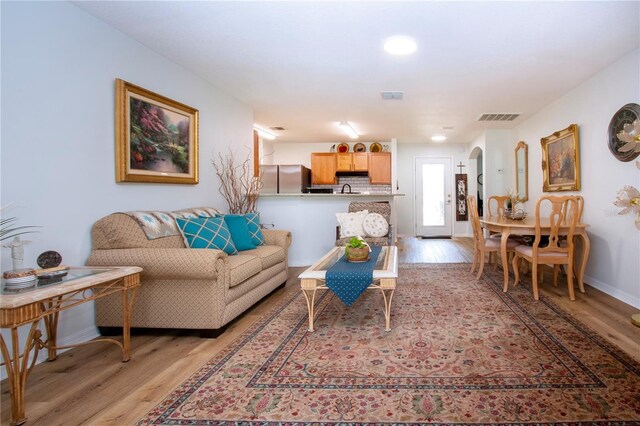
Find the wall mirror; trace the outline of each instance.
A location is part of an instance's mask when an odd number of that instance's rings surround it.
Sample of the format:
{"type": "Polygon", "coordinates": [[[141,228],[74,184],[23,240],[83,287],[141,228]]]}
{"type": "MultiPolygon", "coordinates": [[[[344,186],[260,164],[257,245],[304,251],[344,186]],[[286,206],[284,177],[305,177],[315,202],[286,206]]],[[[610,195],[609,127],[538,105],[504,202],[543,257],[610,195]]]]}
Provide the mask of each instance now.
{"type": "Polygon", "coordinates": [[[515,149],[516,169],[516,185],[517,195],[520,201],[528,201],[528,145],[523,141],[519,141],[515,149]]]}

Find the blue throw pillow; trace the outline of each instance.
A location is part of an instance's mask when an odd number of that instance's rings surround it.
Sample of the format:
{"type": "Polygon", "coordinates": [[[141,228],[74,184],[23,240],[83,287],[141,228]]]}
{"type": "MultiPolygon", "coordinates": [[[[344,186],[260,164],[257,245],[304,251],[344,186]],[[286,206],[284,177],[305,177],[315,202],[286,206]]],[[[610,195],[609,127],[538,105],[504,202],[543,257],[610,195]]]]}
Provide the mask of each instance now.
{"type": "Polygon", "coordinates": [[[260,218],[259,213],[249,213],[244,215],[246,220],[249,231],[253,244],[257,246],[262,245],[265,243],[264,237],[260,225],[260,218]]]}
{"type": "Polygon", "coordinates": [[[221,250],[230,255],[236,254],[237,250],[235,246],[229,230],[223,218],[219,217],[204,218],[200,217],[195,218],[176,218],[176,222],[185,240],[190,248],[217,249],[221,250]]]}
{"type": "Polygon", "coordinates": [[[238,215],[230,214],[224,216],[224,219],[230,232],[234,244],[238,251],[250,250],[256,248],[256,246],[253,242],[248,228],[247,221],[243,215],[238,215]]]}

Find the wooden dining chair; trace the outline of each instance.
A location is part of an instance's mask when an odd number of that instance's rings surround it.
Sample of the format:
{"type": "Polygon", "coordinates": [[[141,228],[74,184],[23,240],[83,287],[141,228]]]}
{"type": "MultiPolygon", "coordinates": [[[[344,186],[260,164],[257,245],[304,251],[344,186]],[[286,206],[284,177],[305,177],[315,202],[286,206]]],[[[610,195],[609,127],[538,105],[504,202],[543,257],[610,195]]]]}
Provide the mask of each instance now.
{"type": "Polygon", "coordinates": [[[519,269],[521,258],[531,262],[533,295],[535,300],[539,300],[538,287],[538,269],[540,265],[549,264],[567,265],[567,281],[570,300],[575,300],[573,284],[573,273],[574,245],[573,238],[579,214],[578,199],[574,196],[543,196],[537,201],[535,211],[535,238],[532,246],[519,245],[515,249],[515,254],[512,262],[515,276],[515,286],[519,281],[519,269]],[[548,237],[548,244],[540,247],[542,223],[549,228],[548,237]],[[541,216],[541,206],[549,204],[551,209],[548,219],[541,216]],[[567,228],[566,243],[561,243],[560,234],[562,226],[567,228]]]}
{"type": "MultiPolygon", "coordinates": [[[[479,268],[476,279],[480,279],[484,268],[486,253],[496,253],[495,260],[497,265],[498,254],[501,249],[501,240],[492,238],[485,238],[477,210],[477,203],[474,196],[467,196],[467,205],[471,223],[474,241],[474,256],[471,270],[472,274],[478,266],[479,268]]],[[[508,253],[513,253],[518,243],[514,241],[507,240],[507,249],[508,253]]],[[[503,267],[508,268],[508,261],[503,267]]],[[[489,262],[491,262],[491,256],[489,256],[489,262]]]]}
{"type": "MultiPolygon", "coordinates": [[[[575,195],[577,203],[577,216],[578,216],[576,225],[582,223],[583,212],[584,208],[584,198],[579,195],[575,195]]],[[[569,203],[565,202],[562,208],[562,212],[563,224],[567,224],[567,219],[570,215],[569,208],[569,203]]],[[[561,266],[562,265],[556,264],[553,267],[553,285],[557,287],[557,279],[561,266]]],[[[565,244],[566,246],[566,241],[562,240],[560,244],[565,244]]],[[[580,292],[584,292],[584,288],[580,288],[580,292]]],[[[577,270],[575,263],[574,264],[574,270],[577,270]]]]}
{"type": "MultiPolygon", "coordinates": [[[[508,196],[499,196],[495,195],[488,198],[488,214],[491,216],[495,214],[499,216],[503,216],[505,212],[506,208],[506,201],[511,198],[508,196]],[[495,204],[495,212],[492,208],[492,204],[495,204]]],[[[515,240],[519,243],[522,243],[522,237],[517,235],[512,235],[508,238],[515,240]]],[[[489,238],[498,239],[502,238],[500,233],[489,233],[489,238]]]]}
{"type": "Polygon", "coordinates": [[[506,202],[511,198],[508,196],[499,196],[496,195],[489,197],[487,205],[488,207],[488,213],[490,216],[495,214],[499,216],[503,216],[506,209],[506,202]],[[495,212],[492,208],[492,204],[495,204],[495,212]]]}

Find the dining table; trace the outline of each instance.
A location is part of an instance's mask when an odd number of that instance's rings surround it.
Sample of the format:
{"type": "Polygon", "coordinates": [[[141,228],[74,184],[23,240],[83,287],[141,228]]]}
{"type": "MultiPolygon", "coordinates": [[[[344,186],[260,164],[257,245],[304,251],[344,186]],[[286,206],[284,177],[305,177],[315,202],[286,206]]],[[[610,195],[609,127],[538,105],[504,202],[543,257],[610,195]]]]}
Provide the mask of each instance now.
{"type": "MultiPolygon", "coordinates": [[[[509,275],[507,251],[507,241],[510,235],[535,235],[535,217],[528,216],[522,219],[512,219],[499,215],[486,215],[480,218],[481,227],[491,232],[501,234],[501,249],[500,251],[504,277],[504,292],[508,290],[509,275]]],[[[587,231],[589,225],[581,222],[576,225],[574,231],[574,238],[580,238],[582,241],[580,253],[580,263],[575,270],[580,292],[585,294],[584,285],[584,275],[590,250],[590,243],[587,231]]],[[[548,218],[540,218],[541,235],[550,235],[551,229],[548,218]]],[[[566,236],[570,228],[561,226],[558,234],[566,236]]],[[[577,253],[576,249],[573,253],[577,253]]]]}

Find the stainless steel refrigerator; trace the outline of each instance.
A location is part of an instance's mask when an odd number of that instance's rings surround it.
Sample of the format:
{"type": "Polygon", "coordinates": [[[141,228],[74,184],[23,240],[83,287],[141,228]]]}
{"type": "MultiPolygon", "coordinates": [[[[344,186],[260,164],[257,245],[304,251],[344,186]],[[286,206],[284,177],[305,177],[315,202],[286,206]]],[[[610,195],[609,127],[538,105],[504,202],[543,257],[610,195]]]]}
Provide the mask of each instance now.
{"type": "Polygon", "coordinates": [[[278,178],[278,192],[282,194],[285,193],[304,193],[310,185],[311,179],[311,173],[310,169],[300,164],[293,165],[279,165],[278,178]]]}
{"type": "Polygon", "coordinates": [[[261,194],[273,194],[278,193],[278,165],[261,165],[261,177],[262,183],[261,194]]]}
{"type": "Polygon", "coordinates": [[[261,190],[261,194],[272,194],[279,193],[283,194],[290,193],[288,194],[302,193],[306,192],[311,182],[311,173],[310,169],[300,164],[294,165],[261,165],[261,177],[263,185],[261,190]]]}

